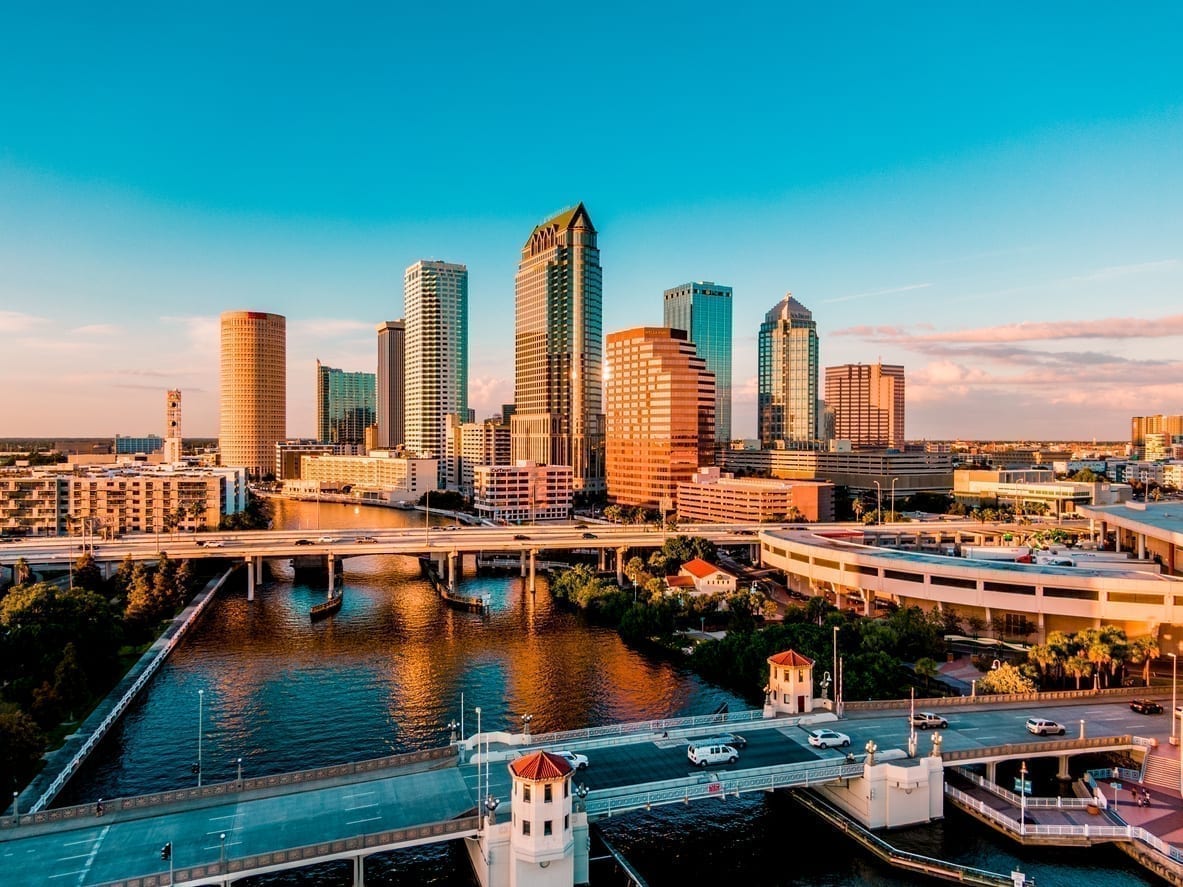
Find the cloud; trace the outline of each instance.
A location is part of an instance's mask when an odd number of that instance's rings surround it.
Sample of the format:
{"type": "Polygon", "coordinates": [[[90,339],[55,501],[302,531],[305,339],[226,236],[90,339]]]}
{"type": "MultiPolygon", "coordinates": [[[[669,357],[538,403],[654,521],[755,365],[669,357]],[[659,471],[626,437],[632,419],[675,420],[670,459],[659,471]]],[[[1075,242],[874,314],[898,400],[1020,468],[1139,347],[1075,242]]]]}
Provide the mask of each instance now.
{"type": "Polygon", "coordinates": [[[14,333],[25,332],[50,321],[46,318],[15,311],[0,311],[0,333],[14,333]]]}
{"type": "Polygon", "coordinates": [[[925,343],[1012,343],[1022,341],[1050,341],[1087,338],[1104,339],[1135,339],[1183,336],[1183,313],[1156,318],[1114,318],[1080,321],[1024,322],[956,331],[915,333],[904,326],[855,326],[836,331],[831,335],[850,336],[908,347],[915,347],[925,343]]]}
{"type": "Polygon", "coordinates": [[[749,403],[756,404],[758,397],[758,381],[756,376],[750,376],[741,381],[739,384],[733,384],[732,395],[732,403],[749,403]]]}
{"type": "Polygon", "coordinates": [[[123,333],[122,328],[113,324],[100,323],[85,325],[74,328],[71,332],[75,335],[84,335],[107,336],[119,335],[123,333]]]}
{"type": "Polygon", "coordinates": [[[500,414],[502,404],[514,402],[514,384],[512,379],[496,376],[474,375],[468,381],[468,404],[475,412],[478,421],[496,414],[500,414]]]}
{"type": "Polygon", "coordinates": [[[1162,270],[1174,267],[1180,263],[1176,258],[1158,261],[1106,267],[1083,275],[1073,277],[1069,280],[1076,282],[1109,280],[1149,272],[1162,270]]]}
{"type": "Polygon", "coordinates": [[[827,299],[820,300],[820,304],[830,304],[894,294],[932,287],[932,283],[920,283],[848,295],[827,299]]]}

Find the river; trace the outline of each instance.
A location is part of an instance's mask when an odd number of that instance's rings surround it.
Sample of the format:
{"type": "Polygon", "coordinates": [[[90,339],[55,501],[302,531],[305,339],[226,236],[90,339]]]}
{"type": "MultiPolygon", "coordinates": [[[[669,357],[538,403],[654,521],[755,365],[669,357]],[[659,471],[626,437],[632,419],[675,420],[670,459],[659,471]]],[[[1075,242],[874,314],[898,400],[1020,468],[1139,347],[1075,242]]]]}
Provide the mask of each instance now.
{"type": "MultiPolygon", "coordinates": [[[[465,577],[464,594],[489,594],[493,605],[488,617],[448,609],[420,574],[414,559],[360,554],[345,561],[343,609],[333,618],[312,625],[307,612],[326,592],[280,569],[249,604],[243,587],[224,592],[57,801],[61,804],[140,794],[194,784],[199,732],[205,782],[234,779],[240,757],[247,777],[320,766],[446,744],[449,720],[461,718],[462,693],[466,735],[475,732],[474,709],[481,706],[484,729],[520,729],[520,715],[530,713],[534,732],[707,713],[725,702],[737,711],[752,704],[666,661],[651,658],[624,645],[614,631],[593,625],[553,602],[543,578],[532,595],[517,576],[465,577]]],[[[724,875],[736,885],[906,885],[914,880],[876,862],[781,794],[654,809],[601,822],[604,833],[655,887],[717,883],[724,875]]],[[[953,811],[943,823],[893,833],[890,839],[915,851],[1005,873],[1017,864],[1043,887],[1150,884],[1126,857],[1110,847],[1083,851],[1022,850],[953,811]]],[[[367,863],[367,885],[475,885],[467,860],[456,847],[442,845],[372,858],[367,863]]],[[[423,525],[422,513],[276,500],[276,526],[320,530],[423,525]]],[[[342,886],[351,882],[347,866],[335,864],[238,883],[342,886]]]]}

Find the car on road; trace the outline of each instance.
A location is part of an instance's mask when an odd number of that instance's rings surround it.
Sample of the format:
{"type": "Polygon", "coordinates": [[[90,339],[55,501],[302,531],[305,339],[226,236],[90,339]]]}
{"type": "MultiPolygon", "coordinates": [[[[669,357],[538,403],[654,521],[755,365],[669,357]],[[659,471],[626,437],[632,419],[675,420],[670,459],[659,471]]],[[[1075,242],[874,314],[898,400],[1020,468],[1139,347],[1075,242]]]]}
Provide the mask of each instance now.
{"type": "Polygon", "coordinates": [[[361,536],[354,539],[354,543],[377,543],[378,539],[372,536],[361,536]]]}
{"type": "Polygon", "coordinates": [[[1146,714],[1161,714],[1164,710],[1160,704],[1151,700],[1143,699],[1132,699],[1129,704],[1131,710],[1135,712],[1146,714]]]}
{"type": "Polygon", "coordinates": [[[724,744],[716,744],[696,743],[688,746],[687,753],[688,760],[693,764],[700,767],[705,767],[709,764],[727,763],[733,765],[738,759],[739,753],[734,747],[724,744]]]}
{"type": "Polygon", "coordinates": [[[220,548],[225,546],[225,542],[221,540],[210,540],[208,541],[200,541],[196,544],[201,547],[212,548],[220,548]]]}
{"type": "Polygon", "coordinates": [[[529,537],[523,534],[516,534],[512,537],[514,541],[525,541],[529,539],[529,537]]]}
{"type": "Polygon", "coordinates": [[[1028,718],[1025,725],[1027,731],[1036,735],[1064,735],[1066,732],[1066,728],[1057,722],[1050,720],[1038,718],[1028,718]]]}
{"type": "Polygon", "coordinates": [[[921,729],[937,728],[944,729],[948,727],[948,722],[945,718],[930,712],[918,712],[911,715],[910,720],[911,726],[921,729]]]}
{"type": "Polygon", "coordinates": [[[587,756],[579,753],[563,750],[552,753],[562,758],[575,770],[585,770],[589,765],[589,760],[587,756]]]}
{"type": "Polygon", "coordinates": [[[699,745],[726,745],[741,750],[747,747],[747,741],[742,735],[731,733],[722,733],[706,739],[700,739],[692,740],[692,744],[699,745]]]}
{"type": "Polygon", "coordinates": [[[298,539],[293,543],[298,546],[305,546],[314,544],[311,540],[307,539],[298,539]]]}
{"type": "Polygon", "coordinates": [[[850,744],[850,737],[846,734],[828,729],[815,729],[809,733],[808,743],[815,747],[826,749],[837,746],[840,747],[848,747],[850,744]]]}
{"type": "Polygon", "coordinates": [[[598,538],[596,534],[591,532],[585,532],[581,534],[583,539],[594,539],[598,538]]]}
{"type": "Polygon", "coordinates": [[[734,532],[738,535],[742,535],[749,536],[756,535],[756,531],[749,529],[739,529],[734,532]]]}
{"type": "Polygon", "coordinates": [[[318,538],[317,543],[333,543],[337,541],[337,538],[327,535],[318,538]]]}

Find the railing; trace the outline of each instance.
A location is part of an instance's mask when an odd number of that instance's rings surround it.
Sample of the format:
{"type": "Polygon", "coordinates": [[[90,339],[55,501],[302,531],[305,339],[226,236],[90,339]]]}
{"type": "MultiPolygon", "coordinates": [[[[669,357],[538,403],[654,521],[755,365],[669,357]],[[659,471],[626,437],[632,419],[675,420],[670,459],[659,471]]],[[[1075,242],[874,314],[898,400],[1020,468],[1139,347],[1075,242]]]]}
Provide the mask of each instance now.
{"type": "MultiPolygon", "coordinates": [[[[530,740],[530,745],[546,745],[561,744],[569,741],[648,733],[662,733],[678,729],[728,724],[757,722],[763,720],[763,710],[747,710],[733,713],[726,712],[715,714],[610,725],[535,735],[530,740]]],[[[782,719],[777,724],[793,723],[782,719]]]]}
{"type": "Polygon", "coordinates": [[[1095,780],[1110,779],[1116,778],[1133,782],[1141,782],[1141,771],[1136,769],[1121,767],[1115,768],[1095,768],[1087,770],[1086,773],[1095,780]]]}
{"type": "MultiPolygon", "coordinates": [[[[1009,790],[961,767],[951,769],[963,778],[1017,807],[1024,803],[1020,795],[1009,790]]],[[[1089,799],[1073,797],[1069,798],[1059,797],[1032,797],[1028,796],[1025,801],[1026,809],[1045,808],[1068,809],[1084,809],[1095,802],[1089,799]]]]}
{"type": "Polygon", "coordinates": [[[747,791],[763,791],[795,787],[806,787],[839,779],[862,776],[865,770],[862,761],[850,762],[844,761],[818,766],[816,762],[803,762],[758,770],[720,773],[711,770],[702,776],[661,781],[639,790],[631,787],[594,791],[585,799],[584,808],[588,814],[610,816],[639,808],[709,798],[721,798],[747,791]]]}
{"type": "Polygon", "coordinates": [[[112,725],[116,723],[142,689],[155,674],[160,666],[185,635],[188,629],[203,613],[209,602],[226,581],[235,568],[228,569],[211,589],[201,598],[188,615],[117,703],[91,734],[38,800],[31,805],[30,812],[35,813],[48,806],[105,735],[112,725]]]}
{"type": "Polygon", "coordinates": [[[942,752],[942,757],[946,762],[967,761],[974,761],[992,757],[1012,758],[1044,755],[1060,751],[1071,751],[1092,750],[1104,748],[1128,748],[1134,744],[1133,738],[1129,735],[1075,739],[1048,740],[1035,742],[1013,743],[997,746],[970,749],[948,750],[942,752]]]}
{"type": "MultiPolygon", "coordinates": [[[[458,750],[453,746],[313,769],[233,781],[104,801],[105,810],[109,813],[142,810],[163,805],[219,798],[227,795],[292,786],[298,786],[319,781],[407,766],[412,764],[445,760],[456,756],[458,750]]],[[[65,822],[79,820],[93,821],[95,810],[93,803],[40,811],[30,814],[21,814],[20,821],[22,825],[65,822]]],[[[0,828],[13,827],[12,817],[4,817],[0,824],[0,828]]]]}
{"type": "Polygon", "coordinates": [[[155,887],[176,882],[196,881],[207,878],[218,878],[229,884],[230,876],[236,879],[252,874],[291,868],[321,860],[359,856],[395,848],[401,845],[428,843],[475,834],[479,827],[479,817],[468,817],[364,835],[237,858],[221,862],[186,868],[177,868],[171,873],[165,872],[105,883],[100,887],[155,887]]]}
{"type": "MultiPolygon", "coordinates": [[[[1145,687],[1119,687],[1115,688],[1051,691],[1015,694],[980,694],[972,696],[935,697],[916,698],[915,703],[918,707],[922,701],[925,710],[937,707],[954,707],[983,704],[994,704],[1044,702],[1079,699],[1086,700],[1098,697],[1114,697],[1118,698],[1144,696],[1149,690],[1145,687]]],[[[884,709],[907,709],[914,704],[912,699],[898,699],[896,700],[844,701],[843,708],[847,711],[858,711],[884,709]]]]}

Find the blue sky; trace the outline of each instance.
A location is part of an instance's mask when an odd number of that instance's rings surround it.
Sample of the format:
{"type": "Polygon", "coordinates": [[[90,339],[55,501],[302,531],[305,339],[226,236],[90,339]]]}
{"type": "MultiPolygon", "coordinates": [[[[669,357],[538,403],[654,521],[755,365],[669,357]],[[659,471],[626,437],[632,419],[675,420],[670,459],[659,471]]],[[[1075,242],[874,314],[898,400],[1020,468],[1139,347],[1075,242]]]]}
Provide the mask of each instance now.
{"type": "Polygon", "coordinates": [[[422,257],[464,262],[470,267],[470,400],[481,416],[512,399],[513,278],[522,243],[537,220],[583,199],[601,233],[605,331],[661,321],[661,290],[688,280],[710,279],[734,286],[734,434],[754,437],[755,333],[763,314],[789,290],[815,313],[823,365],[883,359],[908,369],[908,437],[1124,438],[1130,414],[1183,411],[1183,6],[1145,3],[1132,12],[1104,5],[843,4],[827,11],[800,4],[510,6],[485,5],[212,5],[182,8],[172,4],[13,6],[0,10],[0,335],[4,344],[0,436],[161,432],[165,388],[184,390],[186,435],[217,435],[217,315],[228,308],[277,311],[289,317],[289,435],[312,434],[314,359],[350,370],[374,370],[377,323],[402,316],[402,268],[422,257]]]}

